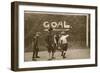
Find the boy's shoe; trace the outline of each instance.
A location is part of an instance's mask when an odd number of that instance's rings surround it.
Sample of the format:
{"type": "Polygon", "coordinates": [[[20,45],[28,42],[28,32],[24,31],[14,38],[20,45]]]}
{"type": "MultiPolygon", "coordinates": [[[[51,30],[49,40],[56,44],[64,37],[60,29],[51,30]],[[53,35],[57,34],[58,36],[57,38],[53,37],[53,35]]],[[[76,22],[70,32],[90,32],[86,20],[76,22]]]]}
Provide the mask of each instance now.
{"type": "Polygon", "coordinates": [[[41,58],[38,56],[36,56],[36,58],[41,58]]]}
{"type": "Polygon", "coordinates": [[[52,57],[52,59],[55,59],[55,57],[52,57]]]}
{"type": "Polygon", "coordinates": [[[52,60],[52,58],[51,58],[47,60],[52,60]]]}
{"type": "Polygon", "coordinates": [[[37,61],[34,57],[32,60],[33,61],[37,61]]]}
{"type": "Polygon", "coordinates": [[[63,59],[67,58],[65,57],[67,56],[63,56],[63,59]]]}

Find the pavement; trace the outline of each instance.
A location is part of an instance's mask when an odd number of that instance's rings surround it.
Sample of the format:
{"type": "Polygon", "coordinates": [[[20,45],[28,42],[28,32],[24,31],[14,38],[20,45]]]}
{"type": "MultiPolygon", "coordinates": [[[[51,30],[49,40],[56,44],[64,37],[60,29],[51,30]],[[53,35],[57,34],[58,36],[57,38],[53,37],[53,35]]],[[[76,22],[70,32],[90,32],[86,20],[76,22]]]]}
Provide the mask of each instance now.
{"type": "MultiPolygon", "coordinates": [[[[90,49],[86,48],[84,49],[68,49],[66,53],[66,57],[65,60],[76,59],[86,59],[90,58],[90,49]]],[[[37,61],[46,61],[50,58],[49,57],[48,51],[40,51],[39,54],[40,58],[37,58],[37,61]]],[[[32,61],[32,54],[34,53],[30,52],[25,52],[24,57],[24,61],[32,61]]],[[[63,59],[61,55],[61,52],[60,51],[56,51],[55,54],[55,59],[52,60],[62,60],[63,59]]]]}

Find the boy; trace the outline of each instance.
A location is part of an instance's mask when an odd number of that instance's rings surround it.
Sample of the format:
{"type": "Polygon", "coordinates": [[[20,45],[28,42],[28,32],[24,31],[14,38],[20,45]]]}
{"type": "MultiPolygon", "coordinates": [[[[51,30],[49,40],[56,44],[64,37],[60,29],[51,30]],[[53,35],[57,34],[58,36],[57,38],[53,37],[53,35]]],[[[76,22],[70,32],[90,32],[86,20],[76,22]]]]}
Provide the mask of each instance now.
{"type": "Polygon", "coordinates": [[[59,40],[60,46],[62,50],[62,52],[61,56],[64,58],[66,58],[66,55],[65,57],[66,53],[66,52],[68,48],[68,42],[67,38],[70,36],[64,32],[61,32],[61,36],[59,40]]]}
{"type": "Polygon", "coordinates": [[[35,61],[37,60],[34,58],[40,58],[38,55],[39,47],[38,46],[39,36],[39,32],[36,32],[36,33],[33,38],[32,42],[33,54],[32,60],[35,61]]]}
{"type": "Polygon", "coordinates": [[[52,31],[54,29],[50,28],[48,30],[48,34],[46,38],[47,48],[48,48],[49,58],[48,60],[51,60],[55,58],[54,55],[55,51],[54,44],[54,37],[52,31]]]}

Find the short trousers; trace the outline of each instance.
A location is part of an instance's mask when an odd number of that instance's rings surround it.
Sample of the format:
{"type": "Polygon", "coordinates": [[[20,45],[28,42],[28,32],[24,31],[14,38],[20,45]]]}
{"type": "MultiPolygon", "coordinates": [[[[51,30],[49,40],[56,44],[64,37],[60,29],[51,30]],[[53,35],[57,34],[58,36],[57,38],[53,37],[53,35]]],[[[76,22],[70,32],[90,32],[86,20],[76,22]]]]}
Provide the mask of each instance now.
{"type": "Polygon", "coordinates": [[[68,47],[68,43],[64,44],[63,45],[62,43],[61,48],[63,51],[67,51],[68,47]]]}
{"type": "Polygon", "coordinates": [[[33,51],[39,51],[39,48],[36,46],[34,46],[33,51]]]}
{"type": "Polygon", "coordinates": [[[56,50],[57,49],[53,46],[49,45],[50,46],[47,46],[49,54],[51,52],[55,52],[56,50]]]}

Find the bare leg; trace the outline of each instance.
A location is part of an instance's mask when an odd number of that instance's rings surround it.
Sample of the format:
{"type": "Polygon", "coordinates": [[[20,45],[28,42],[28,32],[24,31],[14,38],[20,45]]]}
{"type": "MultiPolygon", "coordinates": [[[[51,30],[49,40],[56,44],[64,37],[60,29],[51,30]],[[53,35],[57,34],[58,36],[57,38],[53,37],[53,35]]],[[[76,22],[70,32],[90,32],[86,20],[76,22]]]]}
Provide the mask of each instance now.
{"type": "Polygon", "coordinates": [[[33,51],[33,55],[32,58],[35,58],[35,51],[33,51]]]}
{"type": "Polygon", "coordinates": [[[50,51],[49,54],[49,58],[48,61],[50,58],[50,51]]]}
{"type": "Polygon", "coordinates": [[[61,51],[61,56],[63,56],[63,51],[61,51]]]}
{"type": "Polygon", "coordinates": [[[47,60],[52,60],[51,55],[52,55],[50,51],[49,55],[49,59],[47,60]]]}
{"type": "Polygon", "coordinates": [[[52,52],[52,59],[55,59],[54,54],[54,52],[52,52]]]}
{"type": "Polygon", "coordinates": [[[37,52],[33,51],[33,55],[32,60],[35,61],[36,61],[35,57],[36,53],[37,52]]]}
{"type": "Polygon", "coordinates": [[[67,58],[66,57],[65,54],[66,56],[66,51],[64,51],[63,54],[63,58],[67,58]]]}
{"type": "Polygon", "coordinates": [[[38,51],[36,51],[36,58],[40,58],[38,55],[38,51]]]}

